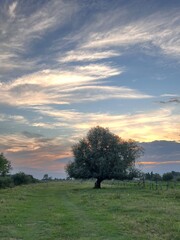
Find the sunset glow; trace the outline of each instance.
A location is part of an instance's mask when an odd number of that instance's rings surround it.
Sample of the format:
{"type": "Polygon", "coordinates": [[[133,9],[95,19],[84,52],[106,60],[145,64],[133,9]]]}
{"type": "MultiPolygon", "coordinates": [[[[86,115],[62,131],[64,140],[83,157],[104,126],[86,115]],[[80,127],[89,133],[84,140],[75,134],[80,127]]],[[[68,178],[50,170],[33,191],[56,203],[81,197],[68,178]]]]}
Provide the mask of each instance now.
{"type": "Polygon", "coordinates": [[[134,139],[145,147],[145,154],[139,161],[146,171],[153,170],[161,173],[166,170],[180,170],[180,118],[179,109],[180,98],[179,94],[180,88],[180,41],[180,1],[176,0],[170,1],[163,0],[141,1],[102,0],[96,1],[67,0],[39,1],[1,0],[0,5],[0,132],[1,139],[0,150],[12,163],[14,171],[25,171],[40,177],[47,173],[53,176],[66,177],[64,167],[72,158],[71,146],[84,136],[91,127],[99,126],[107,127],[114,133],[125,139],[134,139]],[[164,158],[164,151],[168,157],[164,158]],[[164,165],[169,166],[164,169],[164,165]]]}

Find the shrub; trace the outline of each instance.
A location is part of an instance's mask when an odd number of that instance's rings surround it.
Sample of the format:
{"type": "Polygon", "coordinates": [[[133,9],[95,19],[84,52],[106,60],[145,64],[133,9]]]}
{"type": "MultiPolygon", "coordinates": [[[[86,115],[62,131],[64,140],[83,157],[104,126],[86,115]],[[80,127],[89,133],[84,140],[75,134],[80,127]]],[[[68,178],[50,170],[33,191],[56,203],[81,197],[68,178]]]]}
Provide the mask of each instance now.
{"type": "Polygon", "coordinates": [[[152,180],[155,181],[161,181],[162,179],[161,175],[157,173],[155,173],[154,175],[153,173],[153,177],[152,180]]]}
{"type": "Polygon", "coordinates": [[[23,172],[18,172],[20,173],[17,173],[13,175],[12,174],[12,178],[15,186],[16,185],[28,184],[37,182],[38,180],[32,177],[34,176],[31,175],[27,175],[23,172]]]}
{"type": "Polygon", "coordinates": [[[2,188],[13,187],[14,185],[13,181],[11,177],[12,176],[3,176],[5,177],[0,176],[0,188],[2,188]]]}
{"type": "Polygon", "coordinates": [[[164,173],[163,176],[163,180],[165,181],[169,181],[173,179],[173,174],[170,172],[166,173],[164,173]]]}

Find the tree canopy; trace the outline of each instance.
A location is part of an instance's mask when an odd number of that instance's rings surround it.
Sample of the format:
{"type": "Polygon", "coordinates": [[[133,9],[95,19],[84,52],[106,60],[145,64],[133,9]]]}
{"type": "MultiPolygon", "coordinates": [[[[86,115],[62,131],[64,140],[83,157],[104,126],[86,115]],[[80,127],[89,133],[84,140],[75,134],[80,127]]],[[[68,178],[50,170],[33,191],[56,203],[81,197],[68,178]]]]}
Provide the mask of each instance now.
{"type": "Polygon", "coordinates": [[[11,169],[11,165],[10,160],[9,162],[3,154],[2,152],[0,155],[0,175],[5,176],[8,172],[9,174],[9,172],[11,169]]]}
{"type": "Polygon", "coordinates": [[[74,161],[69,163],[66,168],[69,177],[76,178],[86,179],[93,178],[97,179],[95,184],[95,188],[101,188],[101,182],[106,179],[123,179],[127,173],[128,169],[133,167],[135,163],[136,158],[140,157],[143,151],[143,150],[135,141],[131,140],[126,141],[122,139],[118,136],[110,132],[108,128],[98,126],[89,130],[86,137],[79,140],[79,142],[72,146],[72,150],[74,157],[74,161]]]}
{"type": "Polygon", "coordinates": [[[171,172],[166,172],[168,173],[164,173],[163,176],[163,180],[165,181],[169,181],[173,179],[173,173],[171,172]]]}

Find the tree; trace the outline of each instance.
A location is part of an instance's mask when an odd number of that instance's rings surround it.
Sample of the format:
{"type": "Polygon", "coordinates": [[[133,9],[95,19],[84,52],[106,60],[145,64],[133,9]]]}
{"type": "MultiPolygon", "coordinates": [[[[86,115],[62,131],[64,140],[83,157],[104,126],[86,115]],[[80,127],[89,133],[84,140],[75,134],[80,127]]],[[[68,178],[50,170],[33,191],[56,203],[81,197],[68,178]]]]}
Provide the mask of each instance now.
{"type": "Polygon", "coordinates": [[[161,175],[157,173],[156,172],[153,176],[152,180],[158,182],[156,181],[161,181],[162,179],[161,175]]]}
{"type": "Polygon", "coordinates": [[[11,166],[10,160],[9,162],[3,154],[2,152],[0,155],[0,175],[4,176],[8,173],[10,173],[8,172],[12,169],[11,166]]]}
{"type": "Polygon", "coordinates": [[[133,166],[129,168],[128,169],[127,174],[127,178],[128,180],[132,180],[134,178],[142,178],[143,172],[141,170],[137,169],[133,166]]]}
{"type": "Polygon", "coordinates": [[[48,174],[44,174],[43,179],[41,180],[45,181],[49,180],[49,178],[48,174]]]}
{"type": "Polygon", "coordinates": [[[172,172],[166,172],[168,173],[164,173],[163,176],[163,180],[165,181],[169,181],[173,179],[173,175],[172,172]]]}
{"type": "Polygon", "coordinates": [[[98,126],[89,130],[86,137],[82,139],[76,144],[72,146],[72,150],[74,157],[74,161],[69,163],[66,168],[66,172],[68,173],[69,177],[76,178],[87,179],[92,178],[96,178],[95,188],[101,188],[101,182],[106,179],[123,179],[126,175],[129,167],[133,167],[135,163],[135,159],[142,154],[143,150],[135,141],[131,140],[126,141],[122,139],[118,136],[110,132],[109,129],[98,126]]]}
{"type": "Polygon", "coordinates": [[[29,184],[38,182],[39,181],[32,176],[33,175],[28,175],[23,172],[18,172],[20,173],[17,173],[13,175],[12,174],[12,178],[15,186],[16,185],[29,184]]]}
{"type": "Polygon", "coordinates": [[[52,181],[52,177],[48,177],[50,176],[48,174],[44,174],[43,179],[41,180],[46,181],[52,181]]]}

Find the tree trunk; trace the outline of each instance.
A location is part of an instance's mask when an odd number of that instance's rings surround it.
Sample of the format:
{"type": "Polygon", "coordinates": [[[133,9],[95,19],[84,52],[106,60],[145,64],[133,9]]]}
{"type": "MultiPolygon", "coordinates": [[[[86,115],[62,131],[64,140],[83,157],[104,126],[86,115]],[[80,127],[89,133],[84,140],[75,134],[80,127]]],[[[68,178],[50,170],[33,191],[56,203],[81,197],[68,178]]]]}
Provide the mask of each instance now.
{"type": "Polygon", "coordinates": [[[102,180],[98,178],[95,183],[94,188],[96,189],[100,189],[101,188],[101,184],[102,180]]]}

